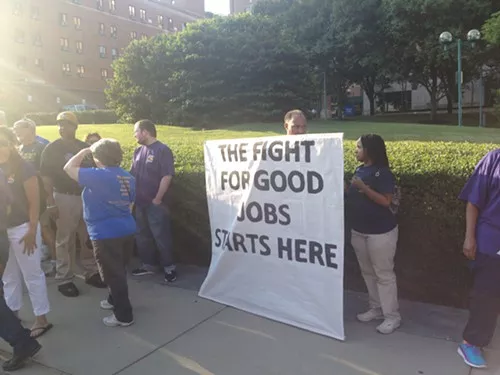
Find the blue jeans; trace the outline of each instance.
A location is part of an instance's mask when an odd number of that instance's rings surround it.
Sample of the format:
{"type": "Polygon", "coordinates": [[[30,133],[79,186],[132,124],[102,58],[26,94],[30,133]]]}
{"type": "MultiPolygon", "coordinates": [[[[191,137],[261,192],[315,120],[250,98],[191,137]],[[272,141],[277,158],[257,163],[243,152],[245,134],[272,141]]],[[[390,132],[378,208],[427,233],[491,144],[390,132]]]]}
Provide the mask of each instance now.
{"type": "Polygon", "coordinates": [[[167,206],[150,204],[144,207],[136,206],[136,215],[137,229],[136,240],[139,256],[143,264],[146,268],[150,268],[157,264],[157,259],[159,259],[160,266],[167,272],[175,269],[173,257],[173,250],[171,229],[169,212],[167,206]]]}
{"type": "Polygon", "coordinates": [[[2,295],[0,298],[0,337],[10,344],[10,346],[14,349],[14,353],[22,350],[32,344],[36,340],[30,337],[30,330],[23,328],[19,320],[9,308],[2,295]]]}

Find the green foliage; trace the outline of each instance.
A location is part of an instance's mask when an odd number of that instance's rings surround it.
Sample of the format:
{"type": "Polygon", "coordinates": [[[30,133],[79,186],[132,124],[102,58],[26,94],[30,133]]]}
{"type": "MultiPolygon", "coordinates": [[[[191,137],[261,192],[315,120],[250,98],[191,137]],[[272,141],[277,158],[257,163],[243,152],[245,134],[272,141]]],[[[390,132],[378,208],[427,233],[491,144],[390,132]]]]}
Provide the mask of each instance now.
{"type": "MultiPolygon", "coordinates": [[[[117,122],[118,118],[115,112],[111,110],[95,110],[89,111],[75,112],[76,115],[80,123],[85,124],[112,124],[117,122]]],[[[45,125],[51,125],[55,124],[58,112],[40,112],[36,113],[28,113],[24,116],[34,121],[38,126],[45,125]]]]}
{"type": "Polygon", "coordinates": [[[482,30],[485,40],[491,44],[496,46],[500,46],[500,12],[495,12],[497,13],[492,14],[490,18],[484,23],[482,30]]]}
{"type": "Polygon", "coordinates": [[[230,121],[266,120],[279,118],[287,111],[296,107],[308,108],[311,88],[311,78],[306,59],[279,26],[269,18],[246,14],[236,17],[217,17],[193,24],[182,32],[132,43],[114,65],[115,74],[107,93],[110,107],[115,109],[118,115],[126,121],[134,121],[140,118],[149,117],[158,122],[173,122],[202,127],[211,127],[230,121]]]}

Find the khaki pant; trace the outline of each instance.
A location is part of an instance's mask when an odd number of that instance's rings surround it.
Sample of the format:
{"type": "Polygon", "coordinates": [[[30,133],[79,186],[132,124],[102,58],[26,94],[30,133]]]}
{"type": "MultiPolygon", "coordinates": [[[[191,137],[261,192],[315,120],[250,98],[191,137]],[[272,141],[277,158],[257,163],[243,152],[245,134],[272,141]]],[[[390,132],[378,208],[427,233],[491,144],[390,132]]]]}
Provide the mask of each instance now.
{"type": "Polygon", "coordinates": [[[398,237],[398,226],[394,229],[386,234],[374,235],[363,234],[352,230],[352,237],[351,242],[356,254],[364,280],[368,289],[370,308],[375,309],[382,309],[385,319],[401,319],[398,302],[396,276],[394,272],[394,257],[396,252],[398,237]]]}
{"type": "Polygon", "coordinates": [[[76,256],[76,235],[78,234],[80,245],[80,265],[83,269],[83,276],[87,278],[97,273],[97,266],[92,249],[89,249],[86,244],[88,236],[86,226],[83,220],[83,208],[81,196],[77,195],[71,195],[58,193],[54,193],[54,199],[59,211],[59,217],[57,221],[56,244],[56,278],[61,284],[66,283],[72,280],[75,274],[76,256]]]}

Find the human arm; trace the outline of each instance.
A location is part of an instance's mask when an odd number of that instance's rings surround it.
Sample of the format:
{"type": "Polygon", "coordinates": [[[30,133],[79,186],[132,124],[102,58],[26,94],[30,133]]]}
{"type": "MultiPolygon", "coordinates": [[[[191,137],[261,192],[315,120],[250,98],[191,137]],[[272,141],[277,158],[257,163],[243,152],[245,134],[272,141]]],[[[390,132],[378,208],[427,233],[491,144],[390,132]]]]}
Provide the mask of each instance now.
{"type": "Polygon", "coordinates": [[[479,214],[479,209],[472,203],[468,202],[466,208],[466,230],[465,239],[463,247],[463,252],[466,257],[471,260],[475,260],[476,250],[476,231],[477,221],[479,214]]]}
{"type": "Polygon", "coordinates": [[[27,253],[29,255],[33,254],[36,247],[36,237],[39,219],[40,203],[39,188],[37,176],[33,175],[24,181],[23,185],[27,199],[28,203],[29,219],[29,227],[26,233],[20,241],[20,243],[24,243],[24,253],[27,253]]]}
{"type": "Polygon", "coordinates": [[[174,160],[173,155],[170,149],[166,148],[162,154],[161,158],[160,169],[161,176],[163,176],[160,182],[158,190],[156,195],[153,200],[153,204],[157,205],[161,204],[162,201],[170,186],[175,172],[174,165],[174,160]]]}
{"type": "Polygon", "coordinates": [[[79,182],[79,173],[81,165],[84,160],[87,156],[87,155],[91,154],[91,150],[89,148],[85,148],[80,151],[69,160],[66,164],[63,169],[67,173],[69,177],[77,182],[79,182]]]}
{"type": "Polygon", "coordinates": [[[164,196],[168,190],[170,186],[172,180],[172,176],[165,176],[161,179],[160,183],[159,188],[155,197],[153,200],[153,204],[157,205],[161,204],[164,196]]]}
{"type": "Polygon", "coordinates": [[[390,207],[392,201],[393,193],[380,193],[376,191],[364,183],[362,179],[356,176],[352,179],[352,185],[361,191],[367,197],[374,202],[384,207],[390,207]]]}

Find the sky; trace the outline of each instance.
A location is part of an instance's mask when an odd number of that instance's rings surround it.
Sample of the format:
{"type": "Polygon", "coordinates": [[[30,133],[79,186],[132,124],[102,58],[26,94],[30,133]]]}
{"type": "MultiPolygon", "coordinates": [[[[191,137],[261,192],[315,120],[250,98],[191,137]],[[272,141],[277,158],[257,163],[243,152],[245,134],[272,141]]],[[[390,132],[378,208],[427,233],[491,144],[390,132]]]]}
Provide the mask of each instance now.
{"type": "Polygon", "coordinates": [[[220,14],[229,14],[229,0],[205,0],[205,11],[220,14]]]}

